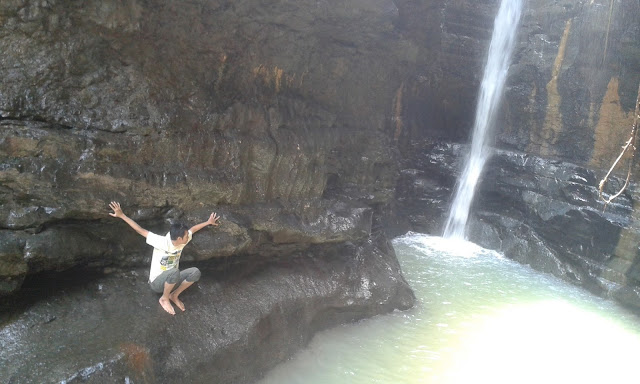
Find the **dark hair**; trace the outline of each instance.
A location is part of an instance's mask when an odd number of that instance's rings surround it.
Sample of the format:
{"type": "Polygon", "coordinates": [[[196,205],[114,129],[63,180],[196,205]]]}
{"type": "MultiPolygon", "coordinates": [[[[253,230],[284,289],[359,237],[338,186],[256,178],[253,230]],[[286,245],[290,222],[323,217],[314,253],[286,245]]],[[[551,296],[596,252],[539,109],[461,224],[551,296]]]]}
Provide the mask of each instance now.
{"type": "Polygon", "coordinates": [[[189,228],[183,223],[177,222],[179,223],[175,223],[171,224],[170,231],[170,236],[171,240],[176,240],[179,238],[184,236],[186,232],[189,228]]]}

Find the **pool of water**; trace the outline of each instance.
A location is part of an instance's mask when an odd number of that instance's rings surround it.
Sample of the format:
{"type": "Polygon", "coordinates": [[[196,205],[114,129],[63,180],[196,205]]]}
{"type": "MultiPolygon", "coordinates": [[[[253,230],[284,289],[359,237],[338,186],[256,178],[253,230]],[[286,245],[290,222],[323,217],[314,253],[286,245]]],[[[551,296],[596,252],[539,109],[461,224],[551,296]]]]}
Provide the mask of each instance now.
{"type": "Polygon", "coordinates": [[[414,308],[335,328],[318,334],[307,347],[290,360],[271,371],[259,384],[424,383],[592,383],[636,382],[638,377],[636,366],[640,353],[640,319],[611,301],[599,298],[563,281],[512,261],[499,254],[459,240],[454,241],[418,234],[409,234],[392,241],[406,278],[418,297],[414,308]]]}

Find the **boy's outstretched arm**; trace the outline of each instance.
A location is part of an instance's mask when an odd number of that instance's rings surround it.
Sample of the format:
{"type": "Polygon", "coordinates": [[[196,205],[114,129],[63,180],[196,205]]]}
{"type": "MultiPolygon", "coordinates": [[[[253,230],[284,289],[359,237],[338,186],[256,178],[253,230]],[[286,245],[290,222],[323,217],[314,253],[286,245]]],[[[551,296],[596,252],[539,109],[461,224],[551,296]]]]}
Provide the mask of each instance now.
{"type": "Polygon", "coordinates": [[[221,218],[214,212],[213,214],[212,212],[208,220],[202,223],[195,225],[194,226],[189,229],[192,233],[192,234],[209,225],[217,226],[219,225],[218,220],[221,218]]]}
{"type": "Polygon", "coordinates": [[[149,232],[149,231],[145,229],[140,226],[133,220],[126,216],[122,210],[118,202],[111,202],[109,205],[113,212],[108,215],[115,217],[120,218],[124,221],[135,230],[139,234],[146,238],[149,232]]]}

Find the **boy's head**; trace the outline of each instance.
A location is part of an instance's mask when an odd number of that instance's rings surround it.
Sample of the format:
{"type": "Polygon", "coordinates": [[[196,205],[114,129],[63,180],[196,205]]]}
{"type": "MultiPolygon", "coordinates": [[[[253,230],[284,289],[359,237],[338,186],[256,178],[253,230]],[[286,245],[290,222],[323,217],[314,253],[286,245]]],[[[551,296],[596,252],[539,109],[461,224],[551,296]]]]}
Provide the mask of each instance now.
{"type": "Polygon", "coordinates": [[[170,228],[170,236],[171,240],[180,244],[186,244],[188,237],[188,232],[187,232],[189,228],[183,223],[173,223],[170,228]]]}

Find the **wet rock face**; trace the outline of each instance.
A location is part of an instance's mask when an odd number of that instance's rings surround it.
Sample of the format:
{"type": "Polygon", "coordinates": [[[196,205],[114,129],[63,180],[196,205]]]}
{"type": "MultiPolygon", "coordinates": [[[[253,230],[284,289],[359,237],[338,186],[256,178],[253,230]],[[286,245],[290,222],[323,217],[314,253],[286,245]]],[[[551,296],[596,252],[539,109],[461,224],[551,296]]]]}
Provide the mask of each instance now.
{"type": "MultiPolygon", "coordinates": [[[[633,185],[615,201],[607,206],[599,199],[597,186],[601,176],[590,169],[570,163],[544,159],[527,153],[498,150],[487,164],[475,196],[467,229],[468,239],[485,247],[502,251],[506,256],[572,282],[600,295],[613,297],[634,310],[640,310],[640,296],[637,292],[640,285],[638,244],[640,240],[638,216],[634,209],[638,196],[637,186],[633,185]]],[[[405,169],[400,180],[398,210],[408,218],[398,225],[402,228],[419,229],[429,233],[441,234],[448,211],[455,182],[467,150],[466,146],[441,143],[416,145],[410,165],[420,165],[419,169],[405,169]],[[429,208],[420,210],[420,206],[429,208]]],[[[621,187],[623,182],[615,177],[604,192],[610,196],[621,187]]]]}
{"type": "Polygon", "coordinates": [[[67,1],[13,1],[0,4],[0,79],[0,157],[0,218],[3,265],[1,293],[13,293],[27,274],[82,265],[127,265],[148,263],[148,255],[125,234],[127,230],[106,215],[108,201],[117,200],[137,220],[161,232],[170,220],[203,220],[212,209],[223,211],[228,218],[218,237],[202,247],[214,250],[197,254],[200,259],[247,252],[263,252],[264,244],[274,243],[298,249],[312,243],[347,241],[368,236],[372,205],[384,204],[392,198],[396,167],[387,118],[402,72],[386,70],[411,50],[395,43],[399,11],[392,1],[354,1],[338,5],[313,2],[282,1],[274,3],[197,1],[186,3],[167,1],[144,3],[133,0],[122,2],[84,1],[82,8],[67,1]]]}
{"type": "Polygon", "coordinates": [[[0,173],[0,228],[7,232],[0,241],[8,242],[1,295],[16,291],[27,274],[82,265],[142,265],[149,257],[106,213],[108,201],[118,200],[132,217],[161,232],[172,219],[201,220],[212,210],[223,210],[233,224],[221,227],[222,236],[208,245],[211,250],[222,246],[226,251],[199,252],[199,258],[265,250],[272,238],[286,246],[360,238],[364,232],[325,218],[322,213],[341,218],[346,210],[367,218],[367,207],[381,208],[393,201],[397,175],[398,148],[419,136],[464,139],[497,1],[475,3],[435,1],[425,3],[353,0],[343,4],[309,1],[252,2],[88,1],[81,8],[67,1],[24,1],[3,2],[0,6],[0,80],[0,155],[4,159],[0,173]],[[251,223],[253,211],[273,216],[279,227],[251,223]],[[340,214],[329,213],[325,200],[341,202],[340,214]],[[63,237],[43,255],[43,243],[63,237]],[[80,244],[96,244],[87,251],[80,244]]]}
{"type": "MultiPolygon", "coordinates": [[[[158,383],[192,382],[252,383],[278,362],[285,360],[308,342],[316,331],[333,325],[412,306],[414,298],[387,243],[383,240],[328,246],[315,246],[303,253],[270,263],[253,258],[241,269],[215,263],[198,263],[203,273],[200,281],[180,296],[188,310],[172,316],[164,312],[142,277],[147,275],[147,270],[122,270],[88,280],[83,276],[66,274],[64,283],[56,278],[39,282],[54,296],[33,303],[0,330],[0,373],[6,383],[42,383],[46,382],[95,383],[149,382],[158,383]]],[[[23,306],[34,299],[25,294],[16,298],[16,306],[23,306]]]]}
{"type": "MultiPolygon", "coordinates": [[[[0,157],[0,227],[7,231],[2,237],[5,265],[1,293],[17,290],[26,274],[80,264],[146,262],[140,251],[133,251],[131,259],[119,260],[109,238],[120,230],[105,218],[106,202],[118,199],[136,218],[158,229],[174,218],[195,218],[197,213],[224,206],[230,217],[242,216],[241,208],[274,204],[282,206],[281,224],[303,205],[320,206],[324,200],[357,201],[353,208],[386,206],[393,200],[401,155],[417,140],[466,140],[474,117],[475,101],[498,1],[467,2],[353,1],[343,4],[283,1],[267,3],[225,1],[85,2],[81,8],[67,1],[21,1],[0,4],[0,79],[0,157]],[[37,250],[39,240],[60,236],[69,237],[44,257],[37,250]],[[99,245],[87,253],[67,245],[89,241],[99,245]],[[85,231],[102,234],[90,237],[85,231]]],[[[497,145],[600,169],[614,159],[630,125],[630,112],[640,74],[636,62],[638,49],[637,2],[566,1],[549,5],[545,2],[527,2],[496,137],[497,145]]],[[[249,225],[237,224],[227,236],[226,253],[259,249],[265,237],[249,225]]]]}
{"type": "Polygon", "coordinates": [[[640,29],[636,20],[640,14],[640,6],[637,2],[583,1],[563,1],[552,4],[541,1],[529,1],[525,7],[519,34],[520,42],[514,55],[503,107],[503,119],[498,125],[497,140],[500,146],[597,168],[607,168],[618,154],[620,148],[629,136],[640,79],[640,29]]]}
{"type": "MultiPolygon", "coordinates": [[[[487,166],[473,206],[468,235],[472,240],[491,248],[503,250],[508,256],[575,282],[597,293],[612,295],[628,306],[639,308],[637,264],[638,242],[637,215],[634,209],[638,200],[636,184],[605,210],[597,195],[597,186],[629,137],[640,79],[640,30],[636,21],[640,15],[640,4],[636,2],[582,1],[541,2],[528,0],[525,5],[518,34],[519,38],[510,69],[503,104],[493,131],[495,147],[502,149],[487,166]]],[[[455,145],[444,135],[430,134],[438,128],[419,127],[415,130],[404,130],[399,143],[404,153],[397,187],[396,215],[390,218],[390,231],[400,233],[408,229],[440,234],[451,203],[453,189],[467,152],[466,146],[455,145]]],[[[474,47],[488,47],[488,36],[475,32],[476,39],[463,39],[465,28],[456,28],[459,38],[474,47]]],[[[622,185],[618,179],[607,186],[609,195],[622,185]]],[[[472,111],[464,121],[469,128],[474,120],[472,111]]],[[[638,181],[638,169],[633,169],[633,181],[638,181]]],[[[478,78],[467,80],[477,88],[478,78]]],[[[466,131],[466,137],[457,142],[466,142],[471,135],[466,131]]]]}
{"type": "Polygon", "coordinates": [[[426,49],[401,37],[399,6],[388,0],[353,0],[342,3],[309,1],[113,1],[19,0],[0,2],[0,269],[2,376],[16,382],[76,381],[155,382],[249,382],[305,344],[318,329],[394,310],[410,308],[414,300],[379,224],[379,210],[393,199],[397,167],[392,116],[397,111],[394,99],[404,79],[426,56],[426,49]],[[220,227],[200,230],[183,255],[183,263],[210,264],[220,285],[204,278],[193,292],[191,317],[170,324],[145,283],[151,252],[142,239],[124,223],[107,215],[109,201],[120,201],[126,213],[145,228],[163,234],[171,222],[202,223],[213,210],[222,215],[220,227]],[[68,270],[92,276],[71,292],[55,284],[47,291],[35,290],[48,275],[56,282],[70,278],[68,270]],[[103,271],[133,270],[136,274],[100,276],[103,271]],[[20,298],[32,292],[41,295],[21,306],[20,298]]]}
{"type": "MultiPolygon", "coordinates": [[[[525,2],[518,32],[518,39],[508,77],[503,103],[493,131],[497,147],[530,153],[538,156],[562,160],[596,169],[606,169],[617,156],[620,148],[629,136],[640,79],[640,31],[637,20],[640,15],[640,4],[635,1],[620,2],[567,0],[554,2],[532,0],[525,2]]],[[[400,8],[400,25],[408,29],[402,33],[434,49],[428,52],[432,60],[425,62],[423,69],[404,80],[398,95],[401,113],[396,118],[400,147],[409,152],[411,143],[420,140],[467,142],[474,119],[478,88],[481,80],[495,15],[500,1],[444,1],[409,4],[400,8]],[[426,22],[431,16],[438,25],[426,22]]]]}

